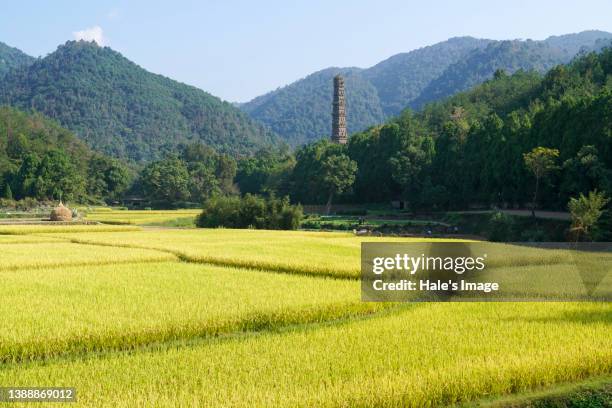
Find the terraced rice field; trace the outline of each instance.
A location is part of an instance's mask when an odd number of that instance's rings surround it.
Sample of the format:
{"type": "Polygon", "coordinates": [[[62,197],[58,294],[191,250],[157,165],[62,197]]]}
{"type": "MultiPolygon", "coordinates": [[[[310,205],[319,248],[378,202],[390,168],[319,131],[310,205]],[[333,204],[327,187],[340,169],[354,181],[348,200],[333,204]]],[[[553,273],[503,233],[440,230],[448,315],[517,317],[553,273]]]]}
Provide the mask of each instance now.
{"type": "Polygon", "coordinates": [[[300,276],[282,275],[211,266],[164,262],[151,264],[143,263],[132,265],[110,265],[95,267],[73,267],[33,270],[24,276],[22,270],[2,272],[3,286],[3,301],[0,305],[0,361],[19,361],[70,353],[111,349],[128,349],[155,342],[201,337],[344,317],[371,313],[382,309],[384,305],[359,302],[358,283],[351,281],[308,279],[300,276]],[[24,303],[24,296],[37,301],[24,303]],[[27,321],[23,321],[23,315],[31,316],[27,321]],[[73,312],[77,304],[78,316],[73,312]]]}
{"type": "MultiPolygon", "coordinates": [[[[287,232],[240,230],[179,230],[123,228],[108,230],[109,226],[27,227],[0,230],[0,385],[76,386],[78,406],[197,406],[364,407],[439,406],[472,401],[596,377],[612,376],[612,306],[606,303],[449,303],[403,304],[361,303],[359,287],[359,249],[362,241],[390,241],[386,238],[365,238],[339,233],[287,232]]],[[[563,264],[563,252],[533,251],[518,260],[508,259],[508,266],[563,264]]]]}
{"type": "Polygon", "coordinates": [[[221,229],[207,230],[148,230],[130,233],[129,240],[125,240],[125,235],[120,233],[80,233],[40,234],[46,237],[51,236],[70,240],[74,242],[118,246],[125,246],[133,248],[150,248],[172,252],[183,259],[194,262],[254,268],[283,272],[351,278],[358,278],[360,273],[360,245],[363,240],[347,233],[324,233],[276,231],[236,230],[221,229]]]}
{"type": "MultiPolygon", "coordinates": [[[[440,242],[445,240],[437,239],[407,238],[387,237],[383,238],[367,237],[358,237],[350,233],[320,233],[300,231],[269,231],[218,229],[165,230],[143,230],[130,233],[128,241],[122,233],[112,232],[50,233],[46,229],[38,236],[47,238],[51,237],[64,239],[72,242],[135,248],[142,248],[169,251],[186,261],[211,264],[263,269],[272,271],[339,278],[356,279],[360,277],[360,255],[361,243],[365,241],[382,242],[440,242]]],[[[487,265],[492,267],[548,265],[572,262],[574,257],[568,252],[560,250],[542,250],[524,247],[519,248],[501,244],[490,244],[489,248],[491,261],[487,265]],[[504,256],[508,252],[513,256],[504,256]]]]}

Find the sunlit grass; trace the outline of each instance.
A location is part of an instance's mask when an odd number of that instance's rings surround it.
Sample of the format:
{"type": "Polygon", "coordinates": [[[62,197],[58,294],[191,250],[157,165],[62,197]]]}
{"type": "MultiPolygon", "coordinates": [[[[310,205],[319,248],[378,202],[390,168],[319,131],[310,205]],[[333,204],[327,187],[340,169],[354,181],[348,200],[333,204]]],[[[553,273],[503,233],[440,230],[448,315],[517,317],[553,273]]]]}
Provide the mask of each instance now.
{"type": "MultiPolygon", "coordinates": [[[[379,242],[412,243],[426,250],[428,242],[459,242],[451,239],[357,236],[351,233],[332,232],[283,231],[241,230],[225,229],[198,229],[189,231],[167,230],[151,230],[130,233],[128,241],[122,233],[86,233],[60,234],[56,236],[71,239],[75,242],[96,243],[168,250],[189,261],[241,267],[245,267],[302,274],[356,279],[360,277],[361,269],[360,251],[362,242],[379,242]]],[[[486,249],[489,253],[487,267],[542,265],[574,262],[572,252],[560,250],[548,250],[502,244],[488,243],[486,249]]]]}
{"type": "Polygon", "coordinates": [[[32,243],[57,242],[59,241],[58,238],[50,236],[42,236],[20,235],[4,235],[0,234],[0,249],[2,248],[2,244],[32,243]]]}

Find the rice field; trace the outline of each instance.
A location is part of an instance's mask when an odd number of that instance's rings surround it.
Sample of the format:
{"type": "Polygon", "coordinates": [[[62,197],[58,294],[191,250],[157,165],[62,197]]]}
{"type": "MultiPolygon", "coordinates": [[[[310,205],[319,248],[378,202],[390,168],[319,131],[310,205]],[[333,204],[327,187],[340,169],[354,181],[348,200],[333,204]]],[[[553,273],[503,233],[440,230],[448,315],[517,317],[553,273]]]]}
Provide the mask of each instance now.
{"type": "Polygon", "coordinates": [[[570,304],[533,305],[529,304],[472,304],[429,304],[407,308],[398,314],[341,324],[292,330],[282,333],[267,333],[224,340],[219,339],[143,353],[107,355],[98,358],[45,364],[37,363],[0,370],[0,382],[7,384],[39,384],[54,378],[54,383],[78,387],[80,401],[86,406],[177,406],[179,401],[192,406],[304,406],[443,406],[491,395],[524,391],[537,387],[609,373],[612,368],[612,349],[610,342],[609,307],[598,305],[577,306],[570,304]]]}
{"type": "MultiPolygon", "coordinates": [[[[317,276],[326,276],[336,278],[359,279],[361,271],[360,249],[362,242],[411,242],[416,243],[441,242],[445,240],[436,239],[385,237],[358,237],[351,233],[339,232],[272,231],[217,229],[173,230],[158,229],[131,232],[129,240],[125,240],[125,234],[119,232],[49,233],[37,234],[42,237],[54,237],[68,240],[72,242],[135,248],[143,248],[169,251],[185,261],[219,265],[241,267],[317,276]]],[[[548,265],[574,262],[573,255],[567,251],[559,250],[548,250],[544,251],[534,248],[520,247],[491,243],[486,248],[490,252],[488,267],[495,267],[548,265]]]]}
{"type": "Polygon", "coordinates": [[[30,235],[42,233],[63,233],[100,232],[120,232],[139,231],[140,227],[134,226],[110,225],[87,225],[83,224],[67,225],[33,224],[31,225],[0,225],[0,235],[30,235]]]}
{"type": "Polygon", "coordinates": [[[360,253],[361,241],[370,240],[404,242],[417,239],[403,238],[363,238],[347,233],[318,233],[299,231],[269,231],[217,229],[171,230],[158,229],[130,233],[128,241],[123,233],[104,232],[47,234],[40,235],[68,239],[73,242],[163,250],[172,252],[183,259],[193,262],[252,268],[309,275],[356,279],[360,277],[360,253]]]}
{"type": "Polygon", "coordinates": [[[111,224],[144,225],[164,225],[168,223],[175,222],[193,226],[196,216],[200,214],[202,210],[196,209],[168,210],[115,210],[103,207],[101,208],[95,208],[91,211],[87,211],[86,219],[88,220],[111,224]]]}
{"type": "Polygon", "coordinates": [[[281,275],[210,266],[170,262],[147,264],[146,254],[139,263],[29,270],[25,276],[23,270],[2,272],[2,302],[0,306],[0,362],[21,361],[56,355],[116,349],[128,349],[151,343],[217,335],[294,324],[305,323],[370,313],[381,309],[383,304],[361,303],[358,284],[350,281],[311,279],[299,276],[281,275]]]}
{"type": "MultiPolygon", "coordinates": [[[[360,246],[363,241],[405,242],[410,239],[361,237],[345,233],[140,228],[132,226],[87,225],[83,226],[11,226],[0,231],[0,386],[68,386],[77,388],[77,406],[139,407],[143,406],[320,407],[432,407],[471,402],[597,377],[612,376],[612,306],[607,303],[436,303],[401,304],[361,302],[359,284],[360,246]]],[[[567,259],[563,251],[524,250],[521,257],[506,257],[496,268],[516,268],[526,273],[532,268],[562,265],[567,259]]],[[[503,254],[504,245],[494,247],[503,254]]]]}
{"type": "Polygon", "coordinates": [[[5,278],[6,271],[20,270],[28,273],[37,269],[49,267],[63,267],[75,265],[84,266],[88,265],[92,266],[106,264],[137,263],[155,262],[175,259],[174,255],[164,252],[146,249],[130,248],[119,248],[91,245],[86,247],[76,244],[61,242],[39,242],[37,243],[19,243],[3,245],[0,260],[0,277],[5,278]]]}

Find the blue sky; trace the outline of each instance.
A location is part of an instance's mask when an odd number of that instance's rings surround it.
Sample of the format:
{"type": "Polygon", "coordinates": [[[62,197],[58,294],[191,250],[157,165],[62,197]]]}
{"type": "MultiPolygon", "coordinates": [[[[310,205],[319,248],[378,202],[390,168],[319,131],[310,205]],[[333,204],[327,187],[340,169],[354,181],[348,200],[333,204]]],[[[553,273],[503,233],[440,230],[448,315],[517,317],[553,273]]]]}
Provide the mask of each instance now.
{"type": "Polygon", "coordinates": [[[456,1],[365,0],[241,1],[236,0],[170,1],[84,1],[49,0],[33,2],[5,2],[0,19],[0,41],[19,48],[31,55],[44,56],[75,35],[96,38],[147,69],[196,86],[229,101],[244,101],[329,66],[351,66],[368,67],[392,55],[435,43],[453,36],[470,35],[476,37],[498,39],[521,38],[543,39],[549,36],[592,29],[612,31],[612,0],[554,1],[493,1],[470,0],[456,1]]]}

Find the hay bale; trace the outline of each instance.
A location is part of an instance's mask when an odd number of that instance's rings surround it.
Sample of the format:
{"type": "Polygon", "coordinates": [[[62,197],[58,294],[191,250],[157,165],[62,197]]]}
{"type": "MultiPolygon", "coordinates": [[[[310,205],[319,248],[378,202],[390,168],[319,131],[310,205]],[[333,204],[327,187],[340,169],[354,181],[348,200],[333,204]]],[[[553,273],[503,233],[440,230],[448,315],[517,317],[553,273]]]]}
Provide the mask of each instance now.
{"type": "Polygon", "coordinates": [[[72,221],[72,211],[68,208],[63,205],[64,204],[60,202],[58,206],[51,211],[50,218],[51,221],[72,221]]]}

